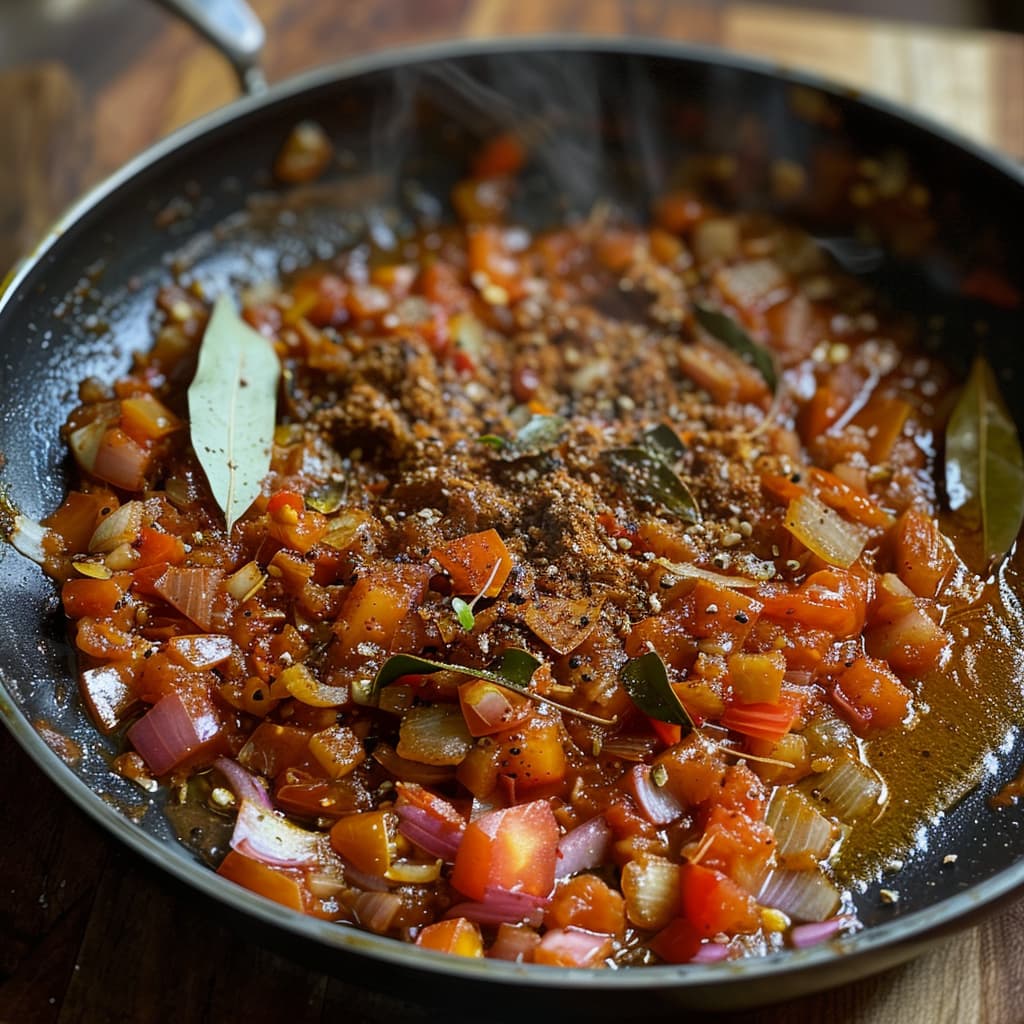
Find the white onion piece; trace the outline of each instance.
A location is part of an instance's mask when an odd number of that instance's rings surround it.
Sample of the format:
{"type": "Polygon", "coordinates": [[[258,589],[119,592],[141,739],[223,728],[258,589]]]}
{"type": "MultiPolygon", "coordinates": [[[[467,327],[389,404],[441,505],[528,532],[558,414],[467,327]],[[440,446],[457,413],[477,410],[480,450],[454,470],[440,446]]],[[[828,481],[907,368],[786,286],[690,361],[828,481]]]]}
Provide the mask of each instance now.
{"type": "Polygon", "coordinates": [[[621,887],[625,902],[626,912],[631,922],[641,928],[660,929],[668,925],[678,914],[681,903],[680,888],[680,866],[668,859],[648,854],[628,862],[622,869],[621,887]]]}
{"type": "Polygon", "coordinates": [[[785,528],[808,549],[832,565],[847,568],[855,562],[862,552],[868,537],[868,532],[858,525],[848,521],[811,494],[806,493],[794,499],[789,504],[784,521],[785,528]]]}
{"type": "Polygon", "coordinates": [[[690,579],[699,579],[732,589],[745,589],[759,586],[760,580],[737,576],[729,576],[699,567],[689,563],[679,563],[660,557],[655,559],[653,563],[670,571],[673,575],[690,579]]]}
{"type": "Polygon", "coordinates": [[[345,882],[357,888],[369,892],[388,892],[390,887],[385,877],[362,872],[345,861],[344,868],[345,882]]]}
{"type": "Polygon", "coordinates": [[[776,869],[768,877],[757,896],[758,903],[780,910],[795,920],[807,922],[821,922],[834,915],[840,904],[840,895],[833,884],[819,870],[799,871],[776,869]]]}
{"type": "Polygon", "coordinates": [[[239,809],[230,843],[233,849],[240,853],[267,864],[277,866],[305,866],[317,863],[321,838],[320,834],[307,831],[281,818],[254,801],[243,798],[239,809]]]}
{"type": "Polygon", "coordinates": [[[605,861],[612,839],[612,832],[603,815],[598,815],[567,833],[559,842],[557,851],[556,872],[556,879],[563,879],[584,870],[596,867],[605,861]]]}
{"type": "Polygon", "coordinates": [[[89,423],[73,431],[68,438],[68,444],[79,466],[89,473],[93,472],[98,452],[109,423],[104,418],[89,423]]]}
{"type": "Polygon", "coordinates": [[[637,765],[633,767],[627,777],[626,784],[628,792],[633,796],[638,808],[647,820],[656,825],[668,824],[678,819],[683,811],[683,807],[667,787],[659,787],[652,781],[650,765],[637,765]]]}
{"type": "Polygon", "coordinates": [[[18,552],[40,565],[44,564],[46,560],[46,554],[44,543],[50,531],[39,523],[19,513],[14,516],[14,523],[8,539],[18,552]]]}
{"type": "Polygon", "coordinates": [[[852,758],[845,758],[827,771],[804,782],[803,787],[810,787],[812,795],[823,805],[827,812],[850,825],[864,818],[874,819],[882,807],[885,796],[885,786],[879,774],[868,766],[852,758]]]}
{"type": "Polygon", "coordinates": [[[126,543],[130,544],[139,539],[142,523],[144,505],[142,501],[134,500],[121,505],[102,520],[93,533],[88,545],[89,553],[107,553],[126,543]]]}
{"type": "Polygon", "coordinates": [[[225,589],[238,603],[243,603],[253,596],[260,590],[267,580],[267,576],[256,561],[250,561],[245,564],[222,583],[225,589]]]}
{"type": "Polygon", "coordinates": [[[815,809],[801,792],[785,787],[779,787],[774,791],[766,815],[766,822],[773,829],[777,843],[777,853],[783,856],[794,856],[808,854],[817,860],[825,858],[834,845],[837,831],[834,825],[815,809]]]}
{"type": "Polygon", "coordinates": [[[437,766],[425,764],[399,756],[389,744],[381,743],[373,750],[372,758],[393,775],[396,779],[428,786],[444,785],[453,779],[452,766],[437,766]]]}
{"type": "Polygon", "coordinates": [[[239,803],[246,800],[265,809],[272,810],[272,804],[266,790],[257,780],[255,776],[237,762],[225,757],[219,757],[214,762],[214,766],[227,780],[231,789],[239,803]]]}
{"type": "Polygon", "coordinates": [[[789,934],[790,943],[796,948],[806,948],[828,940],[836,936],[845,928],[855,923],[855,919],[850,915],[841,915],[819,922],[815,922],[796,926],[792,928],[789,934]]]}
{"type": "Polygon", "coordinates": [[[396,750],[400,757],[434,766],[452,766],[460,764],[472,748],[473,741],[459,707],[450,703],[416,707],[407,712],[399,728],[399,740],[396,750]]]}
{"type": "Polygon", "coordinates": [[[357,897],[353,908],[359,922],[369,930],[382,935],[389,930],[402,905],[401,897],[396,894],[388,892],[364,892],[357,897]]]}

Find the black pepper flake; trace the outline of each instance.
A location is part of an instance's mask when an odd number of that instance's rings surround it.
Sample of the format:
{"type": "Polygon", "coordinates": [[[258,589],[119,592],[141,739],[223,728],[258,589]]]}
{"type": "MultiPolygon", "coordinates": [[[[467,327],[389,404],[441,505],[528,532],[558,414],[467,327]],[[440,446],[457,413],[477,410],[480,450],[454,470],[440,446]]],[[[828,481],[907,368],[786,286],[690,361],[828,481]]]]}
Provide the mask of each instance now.
{"type": "Polygon", "coordinates": [[[570,669],[575,669],[579,668],[582,663],[582,659],[581,656],[575,654],[570,656],[568,663],[570,669]]]}
{"type": "Polygon", "coordinates": [[[749,616],[745,612],[741,611],[734,616],[735,621],[740,624],[747,624],[749,621],[749,616]]]}
{"type": "Polygon", "coordinates": [[[797,484],[801,483],[802,475],[798,472],[794,472],[796,473],[791,474],[790,479],[792,483],[797,484]]]}
{"type": "Polygon", "coordinates": [[[515,605],[522,605],[526,603],[526,597],[517,592],[513,592],[508,597],[508,603],[515,605]]]}
{"type": "Polygon", "coordinates": [[[590,623],[590,619],[588,615],[584,615],[580,617],[579,623],[579,627],[582,628],[587,627],[590,623]]]}
{"type": "Polygon", "coordinates": [[[511,756],[518,756],[522,754],[521,748],[517,747],[512,747],[508,749],[511,756]]]}

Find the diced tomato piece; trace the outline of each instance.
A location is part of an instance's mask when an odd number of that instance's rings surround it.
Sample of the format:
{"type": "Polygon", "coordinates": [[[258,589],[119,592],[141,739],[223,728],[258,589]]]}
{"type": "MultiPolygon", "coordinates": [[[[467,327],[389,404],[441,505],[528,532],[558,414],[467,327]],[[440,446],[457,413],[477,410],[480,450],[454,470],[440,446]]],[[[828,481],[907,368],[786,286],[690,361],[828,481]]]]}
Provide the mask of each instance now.
{"type": "Polygon", "coordinates": [[[566,928],[572,926],[593,932],[622,937],[625,929],[625,904],[621,894],[595,875],[581,874],[560,883],[545,914],[544,923],[547,928],[566,928]]]}
{"type": "Polygon", "coordinates": [[[833,701],[855,731],[862,735],[876,734],[895,727],[904,721],[910,708],[912,693],[885,664],[873,658],[861,658],[839,676],[832,694],[833,701]]]}
{"type": "Polygon", "coordinates": [[[702,943],[702,935],[688,919],[680,917],[674,920],[654,936],[648,946],[665,962],[673,964],[688,963],[698,951],[702,943]]]}
{"type": "Polygon", "coordinates": [[[825,629],[838,639],[859,635],[863,629],[867,611],[868,584],[863,576],[837,569],[825,569],[811,574],[796,591],[764,598],[764,615],[781,622],[793,622],[815,629],[825,629]]]}
{"type": "Polygon", "coordinates": [[[452,540],[434,549],[431,554],[449,575],[454,593],[473,596],[480,594],[491,599],[499,594],[514,564],[505,543],[495,529],[490,529],[479,533],[469,534],[452,540]]]}
{"type": "Polygon", "coordinates": [[[882,464],[890,458],[893,446],[902,434],[906,423],[912,411],[912,407],[904,399],[893,397],[874,396],[853,420],[854,424],[863,427],[870,440],[868,457],[872,464],[882,464]]]}
{"type": "Polygon", "coordinates": [[[262,896],[299,912],[303,912],[305,908],[304,891],[295,873],[285,869],[273,867],[234,851],[230,851],[220,864],[218,874],[262,896]]]}
{"type": "Polygon", "coordinates": [[[483,957],[483,939],[478,925],[463,918],[453,918],[433,923],[422,929],[416,939],[415,944],[421,947],[452,955],[471,957],[483,957]]]}
{"type": "Polygon", "coordinates": [[[683,863],[681,871],[682,908],[686,918],[700,936],[709,938],[721,932],[728,934],[745,934],[755,932],[761,923],[755,900],[728,876],[697,864],[683,863]]]}
{"type": "Polygon", "coordinates": [[[927,613],[920,605],[929,603],[921,599],[906,598],[888,602],[874,614],[871,627],[865,632],[865,648],[872,656],[885,660],[896,672],[908,675],[918,675],[936,667],[949,641],[948,635],[927,613]]]}
{"type": "Polygon", "coordinates": [[[666,747],[671,747],[680,742],[681,738],[681,726],[677,724],[668,723],[652,718],[648,718],[649,723],[655,734],[666,747]]]}
{"type": "Polygon", "coordinates": [[[372,875],[383,875],[391,863],[387,812],[378,810],[360,813],[341,818],[331,829],[330,840],[333,849],[358,869],[372,875]]]}
{"type": "Polygon", "coordinates": [[[748,880],[760,878],[775,846],[774,834],[768,825],[754,820],[741,810],[718,805],[711,809],[702,842],[709,843],[701,860],[702,866],[720,871],[743,886],[748,880]]]}
{"type": "Polygon", "coordinates": [[[71,618],[80,618],[86,616],[104,618],[112,614],[123,599],[131,577],[127,574],[118,574],[107,579],[73,578],[64,583],[60,592],[65,612],[71,618]]]}
{"type": "Polygon", "coordinates": [[[562,739],[562,727],[556,718],[535,712],[529,720],[514,729],[502,734],[500,750],[497,759],[500,775],[514,781],[516,794],[520,794],[561,783],[566,776],[567,762],[562,739]]]}
{"type": "Polygon", "coordinates": [[[759,777],[748,765],[736,764],[727,767],[719,789],[712,802],[730,810],[738,810],[755,820],[763,820],[767,799],[767,793],[764,784],[759,777]]]}
{"type": "Polygon", "coordinates": [[[360,578],[348,593],[333,628],[344,650],[355,650],[360,643],[368,642],[389,650],[399,624],[408,612],[422,601],[432,572],[428,566],[411,564],[405,565],[395,564],[375,567],[371,574],[360,578]]]}
{"type": "Polygon", "coordinates": [[[559,828],[550,806],[544,799],[487,813],[469,823],[457,853],[451,880],[454,887],[473,900],[484,900],[486,889],[493,887],[547,897],[553,888],[556,866],[559,828]]]}
{"type": "Polygon", "coordinates": [[[140,537],[136,547],[139,557],[133,568],[136,572],[139,568],[161,564],[178,564],[184,561],[185,557],[184,545],[180,538],[144,525],[140,532],[140,537]]]}
{"type": "Polygon", "coordinates": [[[869,527],[882,527],[890,525],[893,518],[867,494],[859,491],[832,473],[818,467],[810,467],[809,476],[815,493],[825,504],[855,521],[869,527]]]}
{"type": "Polygon", "coordinates": [[[780,698],[783,679],[787,670],[786,659],[780,650],[764,653],[737,653],[729,656],[728,663],[730,680],[734,696],[741,704],[766,703],[776,703],[780,698]]]}
{"type": "Polygon", "coordinates": [[[894,568],[896,573],[915,594],[921,597],[934,597],[948,580],[956,568],[956,557],[941,532],[935,520],[921,510],[911,507],[906,510],[897,522],[894,532],[894,568]]]}
{"type": "Polygon", "coordinates": [[[63,538],[67,553],[72,554],[86,551],[90,540],[100,520],[101,510],[116,505],[111,494],[103,492],[91,493],[71,491],[57,510],[42,521],[43,525],[63,538]]]}
{"type": "Polygon", "coordinates": [[[468,255],[471,274],[479,274],[489,284],[503,288],[511,301],[521,298],[524,292],[520,260],[508,250],[503,229],[496,225],[478,225],[471,227],[468,236],[468,255]]]}
{"type": "Polygon", "coordinates": [[[726,650],[739,649],[749,634],[763,607],[761,603],[753,598],[734,590],[719,586],[700,578],[684,600],[685,620],[693,637],[713,639],[726,650]]]}
{"type": "Polygon", "coordinates": [[[315,510],[307,508],[301,496],[293,492],[285,491],[273,495],[267,505],[269,535],[283,545],[303,554],[310,550],[327,533],[327,520],[323,515],[315,510]]]}
{"type": "Polygon", "coordinates": [[[515,728],[528,719],[533,711],[530,699],[507,688],[485,680],[476,679],[459,686],[459,701],[467,727],[474,737],[489,735],[515,728]]]}
{"type": "Polygon", "coordinates": [[[274,778],[286,769],[302,765],[307,761],[309,742],[314,733],[313,729],[265,722],[257,726],[238,755],[239,762],[252,771],[269,778],[274,778]]]}

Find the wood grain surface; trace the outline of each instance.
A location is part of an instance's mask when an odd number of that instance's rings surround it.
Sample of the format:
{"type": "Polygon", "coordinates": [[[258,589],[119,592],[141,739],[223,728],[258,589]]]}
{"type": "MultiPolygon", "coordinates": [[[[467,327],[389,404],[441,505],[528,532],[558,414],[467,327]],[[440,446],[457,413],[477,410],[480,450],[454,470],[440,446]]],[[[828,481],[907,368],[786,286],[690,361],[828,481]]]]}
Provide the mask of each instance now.
{"type": "MultiPolygon", "coordinates": [[[[75,808],[0,729],[0,1024],[191,1021],[371,1022],[426,1021],[429,1016],[410,992],[369,992],[355,978],[321,974],[297,957],[266,947],[242,925],[121,847],[75,808]]],[[[270,29],[265,64],[271,81],[320,63],[380,48],[453,36],[493,36],[558,31],[644,35],[718,44],[816,70],[904,101],[1017,158],[1024,158],[1024,36],[955,26],[955,4],[940,4],[942,25],[901,23],[896,0],[891,20],[751,4],[647,0],[257,0],[254,5],[270,29]]],[[[159,10],[135,0],[64,1],[5,0],[0,11],[0,123],[0,273],[26,251],[69,200],[157,138],[236,95],[235,79],[219,56],[159,10]]],[[[957,936],[910,965],[869,980],[796,1002],[715,1020],[813,1024],[1016,1024],[1024,1020],[1024,907],[1018,905],[957,936]]],[[[686,1021],[712,1019],[688,1013],[686,1021]]]]}

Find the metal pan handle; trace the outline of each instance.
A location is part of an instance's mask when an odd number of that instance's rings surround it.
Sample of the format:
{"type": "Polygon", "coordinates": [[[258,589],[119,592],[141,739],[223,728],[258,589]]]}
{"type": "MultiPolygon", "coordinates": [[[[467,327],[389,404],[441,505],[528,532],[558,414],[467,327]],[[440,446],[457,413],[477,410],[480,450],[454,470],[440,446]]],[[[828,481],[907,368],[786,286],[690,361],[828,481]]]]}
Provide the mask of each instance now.
{"type": "Polygon", "coordinates": [[[245,0],[157,0],[165,7],[188,22],[210,41],[233,66],[244,91],[251,95],[263,92],[267,85],[260,61],[265,39],[264,27],[245,0]]]}

